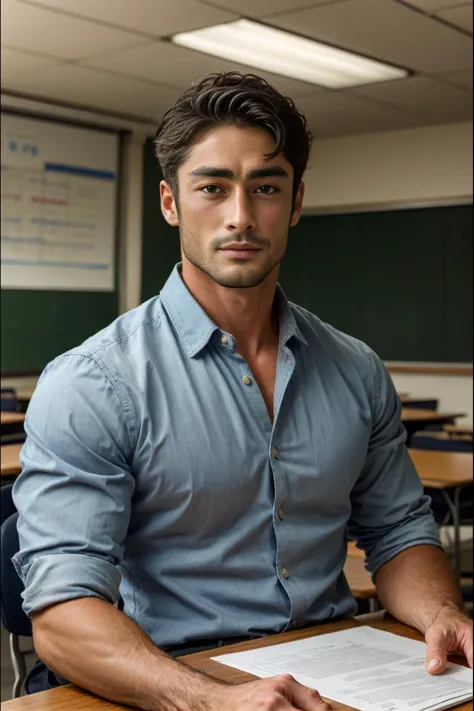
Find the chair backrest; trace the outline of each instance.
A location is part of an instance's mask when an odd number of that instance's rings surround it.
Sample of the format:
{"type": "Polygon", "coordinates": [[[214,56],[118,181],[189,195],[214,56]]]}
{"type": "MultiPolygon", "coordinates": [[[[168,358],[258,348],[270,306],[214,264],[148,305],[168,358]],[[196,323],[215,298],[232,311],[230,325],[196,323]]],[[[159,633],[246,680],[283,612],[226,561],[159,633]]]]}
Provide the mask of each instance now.
{"type": "Polygon", "coordinates": [[[403,408],[422,409],[430,410],[435,411],[438,409],[438,399],[409,399],[411,400],[403,403],[403,408]]]}
{"type": "Polygon", "coordinates": [[[2,524],[8,518],[17,510],[13,501],[12,492],[13,484],[5,484],[0,487],[0,523],[2,524]]]}
{"type": "Polygon", "coordinates": [[[15,512],[2,523],[0,531],[1,542],[0,547],[0,590],[1,618],[6,630],[11,634],[25,636],[32,636],[32,629],[30,620],[22,609],[22,599],[21,595],[24,590],[24,586],[13,565],[12,560],[13,555],[19,550],[19,539],[17,529],[18,512],[15,512]]]}
{"type": "Polygon", "coordinates": [[[16,390],[9,388],[1,388],[1,397],[0,410],[8,412],[13,412],[17,411],[17,405],[16,390]]]}
{"type": "Polygon", "coordinates": [[[473,453],[473,442],[462,439],[457,439],[453,437],[447,438],[440,438],[422,434],[414,434],[411,439],[410,447],[414,449],[420,449],[438,451],[464,452],[473,453]]]}

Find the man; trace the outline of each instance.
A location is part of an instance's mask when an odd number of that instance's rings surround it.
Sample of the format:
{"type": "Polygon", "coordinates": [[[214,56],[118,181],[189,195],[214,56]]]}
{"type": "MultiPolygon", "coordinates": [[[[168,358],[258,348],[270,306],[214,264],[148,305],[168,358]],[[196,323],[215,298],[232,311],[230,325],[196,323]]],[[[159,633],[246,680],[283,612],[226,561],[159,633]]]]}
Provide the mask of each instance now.
{"type": "Polygon", "coordinates": [[[165,178],[160,185],[163,217],[180,231],[182,257],[160,294],[47,366],[27,412],[27,440],[22,452],[23,472],[15,486],[21,549],[14,562],[25,583],[24,610],[32,617],[36,651],[51,671],[102,696],[148,710],[253,711],[259,708],[312,711],[327,708],[318,695],[286,675],[236,686],[223,685],[174,661],[173,656],[354,614],[357,608],[343,574],[348,532],[365,551],[381,603],[400,620],[423,631],[428,643],[428,672],[443,671],[448,650],[471,655],[472,630],[417,476],[406,449],[398,398],[382,362],[366,345],[341,333],[298,306],[290,304],[277,284],[279,265],[286,251],[289,227],[298,222],[303,199],[303,177],[312,138],[295,106],[258,77],[232,73],[209,76],[187,90],[165,116],[158,130],[155,146],[165,178]],[[124,611],[115,608],[120,588],[124,611]]]}

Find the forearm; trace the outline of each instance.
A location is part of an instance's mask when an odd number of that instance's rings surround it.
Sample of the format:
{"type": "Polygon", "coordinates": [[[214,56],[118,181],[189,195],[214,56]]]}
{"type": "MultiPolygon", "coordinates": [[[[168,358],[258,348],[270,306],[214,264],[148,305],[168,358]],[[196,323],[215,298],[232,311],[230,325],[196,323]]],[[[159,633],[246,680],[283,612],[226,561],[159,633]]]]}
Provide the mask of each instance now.
{"type": "Polygon", "coordinates": [[[400,621],[418,629],[424,634],[439,612],[444,608],[448,607],[465,610],[460,589],[456,582],[452,569],[444,552],[435,546],[427,545],[420,545],[406,549],[378,570],[375,580],[378,597],[383,607],[400,621]]]}
{"type": "Polygon", "coordinates": [[[48,667],[70,681],[107,699],[136,707],[145,711],[207,711],[212,708],[209,700],[218,682],[175,661],[158,649],[140,627],[113,606],[98,598],[83,598],[57,604],[33,615],[33,628],[35,647],[38,655],[48,667]]]}

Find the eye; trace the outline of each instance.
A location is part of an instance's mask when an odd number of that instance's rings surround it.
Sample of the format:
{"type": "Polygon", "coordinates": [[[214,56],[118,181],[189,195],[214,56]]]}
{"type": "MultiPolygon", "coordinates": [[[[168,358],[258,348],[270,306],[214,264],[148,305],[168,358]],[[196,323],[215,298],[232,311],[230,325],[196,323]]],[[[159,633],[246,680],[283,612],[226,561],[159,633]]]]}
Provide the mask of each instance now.
{"type": "Polygon", "coordinates": [[[221,189],[219,186],[215,185],[207,185],[200,188],[201,193],[202,192],[208,195],[216,195],[223,191],[221,189]]]}
{"type": "Polygon", "coordinates": [[[274,186],[268,185],[262,185],[257,188],[256,192],[260,192],[262,194],[271,195],[281,191],[280,190],[280,189],[274,186]]]}

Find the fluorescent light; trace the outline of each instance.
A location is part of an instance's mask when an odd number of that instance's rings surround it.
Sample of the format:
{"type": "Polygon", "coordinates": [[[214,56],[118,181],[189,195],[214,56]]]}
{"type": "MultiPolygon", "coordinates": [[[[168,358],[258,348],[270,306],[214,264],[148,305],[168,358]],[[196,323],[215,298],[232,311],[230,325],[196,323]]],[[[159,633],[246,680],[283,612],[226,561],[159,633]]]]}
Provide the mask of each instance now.
{"type": "Polygon", "coordinates": [[[371,83],[395,80],[407,76],[407,71],[343,50],[339,49],[249,20],[242,19],[231,23],[217,25],[193,31],[176,34],[171,39],[176,44],[262,70],[333,89],[338,89],[371,83]]]}

